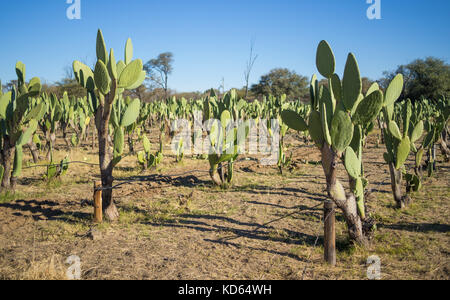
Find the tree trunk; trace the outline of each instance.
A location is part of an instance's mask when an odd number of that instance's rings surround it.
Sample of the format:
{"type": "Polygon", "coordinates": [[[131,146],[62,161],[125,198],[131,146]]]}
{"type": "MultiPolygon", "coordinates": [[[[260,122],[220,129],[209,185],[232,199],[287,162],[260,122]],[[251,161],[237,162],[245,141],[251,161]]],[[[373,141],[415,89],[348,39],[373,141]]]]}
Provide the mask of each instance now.
{"type": "Polygon", "coordinates": [[[119,215],[117,208],[112,198],[112,186],[114,178],[112,177],[113,166],[111,149],[108,144],[109,130],[109,122],[111,111],[111,105],[108,100],[109,96],[105,98],[104,104],[99,107],[97,113],[96,118],[102,118],[95,123],[98,124],[98,132],[99,154],[99,160],[101,176],[103,190],[102,195],[102,204],[104,216],[111,221],[118,219],[119,215]]]}
{"type": "Polygon", "coordinates": [[[406,208],[408,205],[410,201],[409,200],[409,196],[403,196],[402,193],[402,174],[401,170],[396,170],[394,164],[395,163],[389,163],[390,174],[391,178],[391,185],[394,198],[395,202],[396,202],[397,208],[402,209],[406,208]]]}
{"type": "Polygon", "coordinates": [[[5,136],[4,139],[3,143],[3,147],[1,151],[2,159],[2,164],[4,168],[4,173],[1,185],[2,190],[3,189],[9,189],[11,186],[11,173],[12,169],[11,168],[14,157],[15,151],[15,145],[10,144],[10,140],[9,136],[5,136]]]}
{"type": "Polygon", "coordinates": [[[62,127],[63,134],[63,138],[65,142],[67,147],[70,148],[71,144],[68,139],[67,136],[67,124],[64,124],[62,127]]]}
{"type": "Polygon", "coordinates": [[[380,136],[381,138],[381,144],[385,144],[384,136],[383,132],[384,134],[383,128],[384,130],[384,127],[380,118],[379,116],[377,119],[378,125],[381,130],[380,136]]]}
{"type": "Polygon", "coordinates": [[[53,160],[53,147],[56,141],[56,137],[55,133],[49,133],[48,138],[48,144],[47,161],[48,159],[51,163],[53,160]]]}
{"type": "Polygon", "coordinates": [[[129,133],[128,136],[128,140],[129,150],[131,154],[134,154],[135,153],[134,149],[134,145],[133,140],[132,133],[129,133]]]}
{"type": "Polygon", "coordinates": [[[40,161],[39,152],[35,144],[31,141],[27,144],[27,146],[31,153],[33,158],[33,162],[36,164],[40,161]]]}
{"type": "Polygon", "coordinates": [[[343,187],[337,178],[337,156],[330,146],[325,143],[322,149],[322,164],[326,178],[327,184],[327,190],[329,198],[335,203],[337,207],[341,209],[348,228],[349,238],[360,245],[367,245],[367,239],[364,234],[362,221],[358,213],[356,200],[355,196],[351,193],[347,196],[343,187]]]}
{"type": "Polygon", "coordinates": [[[441,136],[439,143],[441,149],[442,155],[443,155],[446,162],[448,162],[450,159],[450,149],[448,148],[446,140],[447,140],[446,135],[446,131],[445,129],[441,136]]]}
{"type": "Polygon", "coordinates": [[[93,125],[92,130],[92,150],[95,150],[95,129],[93,125]]]}
{"type": "Polygon", "coordinates": [[[210,174],[210,176],[214,184],[221,187],[223,186],[223,182],[218,172],[217,167],[213,168],[211,168],[209,172],[210,174]]]}

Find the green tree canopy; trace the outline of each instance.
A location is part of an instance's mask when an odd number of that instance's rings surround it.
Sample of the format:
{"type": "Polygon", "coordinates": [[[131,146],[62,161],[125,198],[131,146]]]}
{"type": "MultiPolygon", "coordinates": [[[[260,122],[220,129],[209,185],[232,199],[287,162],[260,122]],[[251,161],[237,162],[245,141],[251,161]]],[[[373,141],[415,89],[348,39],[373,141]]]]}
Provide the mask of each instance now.
{"type": "Polygon", "coordinates": [[[384,78],[380,79],[380,84],[384,89],[387,88],[387,84],[393,79],[396,74],[401,73],[404,77],[405,86],[401,99],[408,99],[415,100],[423,98],[437,100],[443,96],[449,99],[450,95],[450,65],[440,59],[432,57],[429,57],[425,59],[417,59],[406,65],[400,65],[395,72],[384,72],[384,78]]]}
{"type": "Polygon", "coordinates": [[[283,68],[272,69],[268,74],[262,76],[258,84],[256,84],[251,87],[251,91],[256,95],[261,96],[266,96],[269,94],[279,97],[283,94],[286,94],[288,99],[307,99],[309,94],[308,82],[308,78],[297,74],[293,71],[283,68]]]}

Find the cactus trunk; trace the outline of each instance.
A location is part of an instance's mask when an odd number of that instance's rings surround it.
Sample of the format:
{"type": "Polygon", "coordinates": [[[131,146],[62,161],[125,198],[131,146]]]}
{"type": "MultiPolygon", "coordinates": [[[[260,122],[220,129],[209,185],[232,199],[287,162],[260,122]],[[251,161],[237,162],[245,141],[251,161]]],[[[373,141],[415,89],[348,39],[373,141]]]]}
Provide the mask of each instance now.
{"type": "Polygon", "coordinates": [[[2,164],[4,169],[4,173],[3,178],[1,184],[1,188],[4,189],[9,189],[11,185],[11,173],[12,169],[11,168],[15,152],[15,146],[11,145],[10,141],[9,136],[5,136],[4,138],[3,145],[3,149],[1,150],[2,160],[2,164]]]}
{"type": "Polygon", "coordinates": [[[31,153],[33,158],[33,162],[36,164],[40,161],[39,152],[36,146],[33,142],[34,141],[30,141],[26,146],[28,147],[31,153]]]}
{"type": "Polygon", "coordinates": [[[443,155],[446,162],[450,161],[450,150],[447,144],[447,130],[444,130],[441,135],[441,137],[439,141],[439,145],[441,150],[442,155],[443,155]]]}
{"type": "Polygon", "coordinates": [[[363,225],[360,216],[358,215],[358,211],[356,203],[356,197],[352,194],[346,195],[342,185],[337,178],[337,173],[338,157],[331,147],[325,142],[321,150],[322,154],[322,164],[326,178],[328,196],[333,200],[337,207],[341,209],[348,228],[348,233],[351,240],[361,245],[367,245],[367,240],[363,231],[363,225]]]}
{"type": "MultiPolygon", "coordinates": [[[[111,113],[111,103],[110,105],[107,97],[105,104],[98,109],[96,116],[96,118],[101,118],[101,122],[96,123],[100,125],[98,128],[99,158],[102,186],[104,188],[111,188],[113,183],[113,178],[112,174],[113,170],[113,162],[112,164],[113,157],[108,143],[109,131],[109,121],[111,113]]],[[[102,201],[103,213],[108,220],[114,221],[120,216],[112,198],[112,189],[107,189],[102,191],[102,201]]]]}
{"type": "Polygon", "coordinates": [[[128,140],[129,152],[132,154],[136,153],[135,152],[134,147],[134,143],[132,135],[132,133],[129,133],[128,136],[128,140]]]}
{"type": "Polygon", "coordinates": [[[391,185],[393,194],[397,207],[398,208],[402,209],[407,207],[409,203],[409,197],[407,196],[403,196],[402,193],[402,174],[401,170],[397,170],[394,165],[394,163],[389,163],[390,174],[391,178],[391,185]]]}

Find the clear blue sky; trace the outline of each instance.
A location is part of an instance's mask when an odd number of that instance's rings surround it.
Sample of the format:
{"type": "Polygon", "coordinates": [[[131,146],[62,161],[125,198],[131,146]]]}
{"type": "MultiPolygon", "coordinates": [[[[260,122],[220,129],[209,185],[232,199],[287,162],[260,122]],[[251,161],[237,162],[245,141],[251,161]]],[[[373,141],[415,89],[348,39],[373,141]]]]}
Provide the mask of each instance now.
{"type": "Polygon", "coordinates": [[[82,20],[68,20],[66,16],[67,0],[18,0],[2,2],[0,61],[0,78],[5,82],[15,78],[14,64],[19,59],[27,65],[27,79],[37,75],[49,83],[62,79],[64,70],[75,58],[93,65],[95,58],[95,42],[97,29],[102,28],[108,48],[115,48],[116,57],[121,56],[126,39],[132,37],[136,56],[145,62],[162,52],[171,51],[175,56],[174,72],[169,80],[170,88],[180,91],[204,90],[213,87],[218,87],[223,76],[226,88],[244,86],[243,74],[248,55],[251,38],[255,39],[255,50],[258,56],[251,78],[251,83],[256,83],[261,75],[276,67],[285,67],[309,77],[315,72],[315,53],[317,45],[322,38],[329,41],[336,54],[338,73],[342,74],[348,52],[354,52],[359,62],[362,75],[375,79],[379,78],[384,70],[393,70],[397,65],[407,63],[416,58],[434,56],[449,61],[450,45],[450,0],[381,0],[382,20],[367,20],[366,11],[369,6],[365,0],[184,0],[127,0],[81,0],[82,20]]]}

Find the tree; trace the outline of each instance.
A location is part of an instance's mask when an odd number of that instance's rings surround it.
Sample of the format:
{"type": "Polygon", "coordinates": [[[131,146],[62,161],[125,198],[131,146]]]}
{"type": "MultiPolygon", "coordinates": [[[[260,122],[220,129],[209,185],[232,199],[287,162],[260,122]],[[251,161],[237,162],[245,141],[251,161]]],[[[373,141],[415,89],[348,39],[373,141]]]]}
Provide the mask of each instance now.
{"type": "Polygon", "coordinates": [[[297,74],[293,71],[283,68],[272,69],[268,74],[262,76],[258,84],[256,84],[251,87],[251,91],[257,95],[262,96],[266,95],[271,94],[275,96],[280,96],[286,94],[288,99],[304,99],[308,97],[309,93],[308,78],[297,74]]]}
{"type": "Polygon", "coordinates": [[[388,83],[393,79],[396,74],[402,74],[404,78],[405,86],[399,101],[406,99],[417,100],[422,98],[436,100],[443,97],[450,98],[450,65],[440,59],[432,57],[429,57],[425,59],[417,59],[406,65],[400,65],[395,72],[391,72],[387,71],[383,73],[384,78],[380,79],[379,82],[381,87],[386,88],[388,83]]]}
{"type": "Polygon", "coordinates": [[[173,54],[170,52],[166,52],[158,55],[158,57],[149,61],[144,65],[144,69],[147,73],[150,80],[158,87],[164,89],[165,94],[166,98],[168,94],[168,76],[172,73],[173,69],[173,54]]]}
{"type": "Polygon", "coordinates": [[[250,48],[250,52],[249,59],[247,62],[246,69],[244,73],[245,81],[246,85],[245,86],[245,100],[248,96],[249,82],[250,75],[253,68],[255,62],[258,57],[258,55],[256,55],[252,52],[254,52],[254,40],[252,40],[251,43],[250,48]]]}

